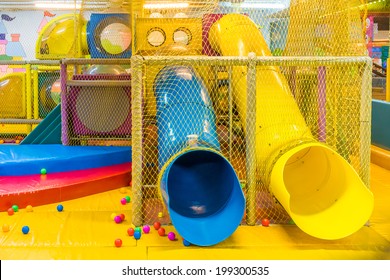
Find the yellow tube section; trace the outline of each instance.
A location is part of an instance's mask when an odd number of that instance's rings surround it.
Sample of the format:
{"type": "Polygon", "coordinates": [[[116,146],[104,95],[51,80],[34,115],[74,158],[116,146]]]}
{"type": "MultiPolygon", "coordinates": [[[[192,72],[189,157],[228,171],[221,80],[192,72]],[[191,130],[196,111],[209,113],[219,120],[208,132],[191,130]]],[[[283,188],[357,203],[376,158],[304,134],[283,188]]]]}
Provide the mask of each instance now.
{"type": "MultiPolygon", "coordinates": [[[[368,221],[373,209],[373,196],[352,167],[347,161],[326,145],[316,141],[307,126],[291,93],[286,80],[277,67],[257,67],[256,86],[256,155],[257,165],[262,174],[262,179],[269,187],[270,191],[283,206],[297,225],[306,233],[318,238],[331,240],[345,237],[352,234],[358,230],[368,221]]],[[[255,25],[247,16],[236,14],[230,14],[224,16],[210,27],[209,40],[213,48],[223,56],[246,56],[253,51],[258,56],[272,56],[262,35],[255,25]]],[[[232,82],[236,97],[236,104],[241,118],[246,128],[246,96],[247,90],[246,67],[233,67],[232,82]]]]}

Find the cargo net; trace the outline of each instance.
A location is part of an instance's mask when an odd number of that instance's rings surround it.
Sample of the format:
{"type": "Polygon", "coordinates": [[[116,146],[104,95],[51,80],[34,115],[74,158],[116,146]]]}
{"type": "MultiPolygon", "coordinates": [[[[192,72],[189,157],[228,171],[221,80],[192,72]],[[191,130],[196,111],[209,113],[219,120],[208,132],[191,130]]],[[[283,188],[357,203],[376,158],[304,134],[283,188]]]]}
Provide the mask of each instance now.
{"type": "Polygon", "coordinates": [[[131,146],[131,77],[129,73],[129,60],[117,60],[115,65],[104,59],[96,59],[94,64],[82,64],[88,60],[81,60],[75,64],[66,65],[67,68],[74,69],[79,69],[75,72],[69,73],[66,79],[66,91],[63,95],[62,106],[62,141],[64,145],[107,146],[131,146]]]}
{"type": "Polygon", "coordinates": [[[211,126],[216,132],[213,137],[202,137],[204,131],[194,129],[193,133],[203,145],[219,151],[233,165],[246,197],[247,211],[241,223],[251,225],[261,223],[261,219],[268,218],[274,223],[288,223],[292,220],[269,189],[270,175],[275,160],[284,152],[292,148],[300,142],[321,142],[327,144],[348,161],[369,187],[369,175],[371,72],[369,61],[364,56],[366,52],[359,9],[360,1],[306,1],[274,1],[282,8],[266,9],[244,8],[243,3],[190,1],[187,8],[170,10],[146,9],[139,13],[134,10],[135,38],[132,64],[133,94],[133,224],[153,223],[157,218],[163,223],[170,223],[169,215],[160,195],[158,178],[162,164],[173,155],[186,147],[192,134],[173,148],[163,146],[159,137],[160,130],[181,124],[183,130],[204,118],[215,121],[211,126]],[[187,100],[186,107],[168,112],[158,110],[158,98],[155,91],[157,83],[171,93],[167,97],[172,104],[183,102],[184,94],[194,89],[184,83],[182,89],[173,83],[177,77],[168,67],[181,68],[181,75],[195,75],[204,88],[204,108],[200,108],[193,100],[187,100]],[[261,123],[272,123],[274,119],[291,119],[298,112],[298,119],[304,119],[301,138],[292,131],[281,129],[281,135],[260,128],[261,123]],[[256,53],[257,59],[253,59],[257,82],[251,87],[247,57],[250,52],[256,53]],[[245,20],[231,18],[214,31],[210,29],[226,14],[242,15],[250,19],[251,25],[245,20]],[[284,143],[279,137],[295,139],[292,143],[284,143]],[[247,96],[247,90],[255,92],[252,97],[247,96]],[[295,102],[286,105],[285,99],[290,99],[295,102]],[[261,40],[255,34],[261,32],[261,40]],[[169,127],[160,127],[162,122],[169,127]]]}
{"type": "Polygon", "coordinates": [[[35,64],[19,64],[12,61],[8,61],[9,64],[0,66],[7,68],[7,72],[0,76],[0,143],[18,144],[28,135],[32,132],[35,128],[60,102],[59,65],[59,61],[53,61],[49,63],[35,64]]]}

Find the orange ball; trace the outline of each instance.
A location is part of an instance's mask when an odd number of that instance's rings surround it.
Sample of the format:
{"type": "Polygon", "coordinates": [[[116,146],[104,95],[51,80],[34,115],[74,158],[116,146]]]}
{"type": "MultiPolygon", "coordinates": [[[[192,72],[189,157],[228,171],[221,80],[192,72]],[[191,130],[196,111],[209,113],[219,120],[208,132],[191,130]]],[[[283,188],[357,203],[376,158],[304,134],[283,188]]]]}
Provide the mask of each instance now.
{"type": "Polygon", "coordinates": [[[7,211],[9,216],[12,216],[14,213],[14,209],[13,208],[9,208],[7,211]]]}
{"type": "Polygon", "coordinates": [[[155,230],[156,230],[160,229],[161,225],[160,222],[155,222],[153,226],[155,230]]]}
{"type": "Polygon", "coordinates": [[[2,229],[3,232],[8,232],[10,230],[10,226],[7,224],[3,224],[2,229]]]}
{"type": "Polygon", "coordinates": [[[269,219],[265,218],[264,219],[263,218],[261,222],[263,226],[267,227],[271,224],[270,223],[269,219]]]}
{"type": "Polygon", "coordinates": [[[116,239],[115,242],[115,246],[117,247],[121,247],[122,245],[122,240],[120,239],[116,239]]]}
{"type": "Polygon", "coordinates": [[[133,236],[135,231],[134,228],[128,228],[127,232],[129,236],[133,236]]]}
{"type": "Polygon", "coordinates": [[[162,227],[161,226],[158,230],[158,234],[161,236],[165,236],[165,229],[162,227]]]}
{"type": "Polygon", "coordinates": [[[29,212],[33,212],[33,207],[30,205],[29,204],[26,208],[26,211],[29,212]]]}

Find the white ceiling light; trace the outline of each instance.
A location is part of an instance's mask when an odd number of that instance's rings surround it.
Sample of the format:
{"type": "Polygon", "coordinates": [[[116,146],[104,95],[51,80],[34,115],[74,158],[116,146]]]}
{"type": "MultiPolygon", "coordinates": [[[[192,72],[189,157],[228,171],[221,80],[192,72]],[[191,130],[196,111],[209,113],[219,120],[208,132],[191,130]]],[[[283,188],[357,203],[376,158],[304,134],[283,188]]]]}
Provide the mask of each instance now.
{"type": "Polygon", "coordinates": [[[144,8],[147,9],[176,9],[185,8],[189,7],[189,3],[181,2],[175,3],[169,2],[171,3],[152,3],[144,4],[144,8]]]}
{"type": "Polygon", "coordinates": [[[81,8],[81,4],[80,1],[74,2],[76,1],[40,1],[35,3],[35,7],[39,8],[52,9],[79,9],[81,8]]]}

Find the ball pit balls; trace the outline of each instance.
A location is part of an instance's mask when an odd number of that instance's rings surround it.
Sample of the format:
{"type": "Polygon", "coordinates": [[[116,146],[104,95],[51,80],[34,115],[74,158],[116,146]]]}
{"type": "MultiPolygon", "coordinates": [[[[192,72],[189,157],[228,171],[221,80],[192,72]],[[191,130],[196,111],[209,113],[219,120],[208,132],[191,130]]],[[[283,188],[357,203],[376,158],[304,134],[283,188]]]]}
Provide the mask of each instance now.
{"type": "Polygon", "coordinates": [[[163,217],[163,213],[161,212],[159,212],[158,215],[159,218],[162,218],[163,217]]]}
{"type": "Polygon", "coordinates": [[[22,229],[22,233],[24,234],[28,234],[29,230],[30,230],[28,226],[23,226],[22,229]]]}
{"type": "Polygon", "coordinates": [[[122,240],[120,239],[116,239],[115,242],[115,246],[119,248],[120,247],[122,246],[122,240]]]}
{"type": "Polygon", "coordinates": [[[130,204],[131,199],[130,196],[125,196],[125,198],[128,204],[129,202],[130,204]]]}
{"type": "Polygon", "coordinates": [[[165,236],[165,229],[162,227],[161,226],[158,230],[158,234],[161,236],[165,236]]]}
{"type": "Polygon", "coordinates": [[[112,213],[110,217],[111,217],[111,220],[115,220],[115,217],[118,215],[116,213],[112,213]]]}
{"type": "Polygon", "coordinates": [[[262,222],[262,226],[267,227],[271,224],[270,223],[269,219],[265,218],[263,220],[262,218],[261,224],[262,222]]]}
{"type": "Polygon", "coordinates": [[[145,225],[144,227],[143,225],[143,231],[146,235],[147,234],[150,232],[150,226],[149,225],[145,225]]]}
{"type": "Polygon", "coordinates": [[[129,236],[133,236],[135,232],[134,228],[128,228],[127,232],[129,236]]]}
{"type": "Polygon", "coordinates": [[[58,212],[62,212],[64,208],[62,204],[58,204],[60,205],[57,205],[57,210],[58,212]]]}
{"type": "Polygon", "coordinates": [[[140,227],[136,227],[135,230],[137,232],[141,232],[141,228],[140,227]]]}
{"type": "Polygon", "coordinates": [[[167,234],[169,240],[174,241],[176,236],[175,237],[175,233],[171,232],[169,232],[168,235],[167,234]]]}
{"type": "Polygon", "coordinates": [[[7,211],[9,216],[12,216],[14,213],[14,209],[13,208],[9,208],[7,211]]]}
{"type": "Polygon", "coordinates": [[[115,223],[119,224],[120,222],[121,224],[122,220],[120,216],[118,214],[114,219],[115,223]]]}
{"type": "Polygon", "coordinates": [[[125,219],[125,215],[123,213],[119,215],[122,221],[126,220],[125,219]]]}
{"type": "Polygon", "coordinates": [[[33,207],[30,205],[29,204],[26,208],[26,211],[29,212],[33,212],[33,207]]]}
{"type": "Polygon", "coordinates": [[[124,193],[123,194],[127,192],[126,188],[124,187],[123,187],[119,189],[120,193],[124,193]]]}
{"type": "Polygon", "coordinates": [[[3,224],[2,227],[2,231],[4,232],[8,232],[10,230],[10,226],[7,224],[3,224]]]}
{"type": "Polygon", "coordinates": [[[155,222],[153,226],[155,230],[158,230],[161,226],[160,222],[155,222]]]}
{"type": "Polygon", "coordinates": [[[40,171],[41,175],[46,175],[47,174],[47,170],[44,168],[43,167],[40,171]]]}
{"type": "Polygon", "coordinates": [[[134,237],[137,241],[138,240],[141,238],[141,232],[139,231],[135,231],[134,233],[134,237]]]}
{"type": "Polygon", "coordinates": [[[0,141],[0,144],[4,144],[4,140],[2,138],[0,141]]]}
{"type": "Polygon", "coordinates": [[[191,245],[191,243],[184,239],[183,240],[183,245],[187,247],[191,245]]]}
{"type": "Polygon", "coordinates": [[[127,203],[127,202],[126,198],[122,198],[120,201],[122,205],[126,205],[127,203]]]}
{"type": "Polygon", "coordinates": [[[14,211],[14,212],[18,212],[19,208],[17,205],[13,205],[12,208],[14,211]]]}

